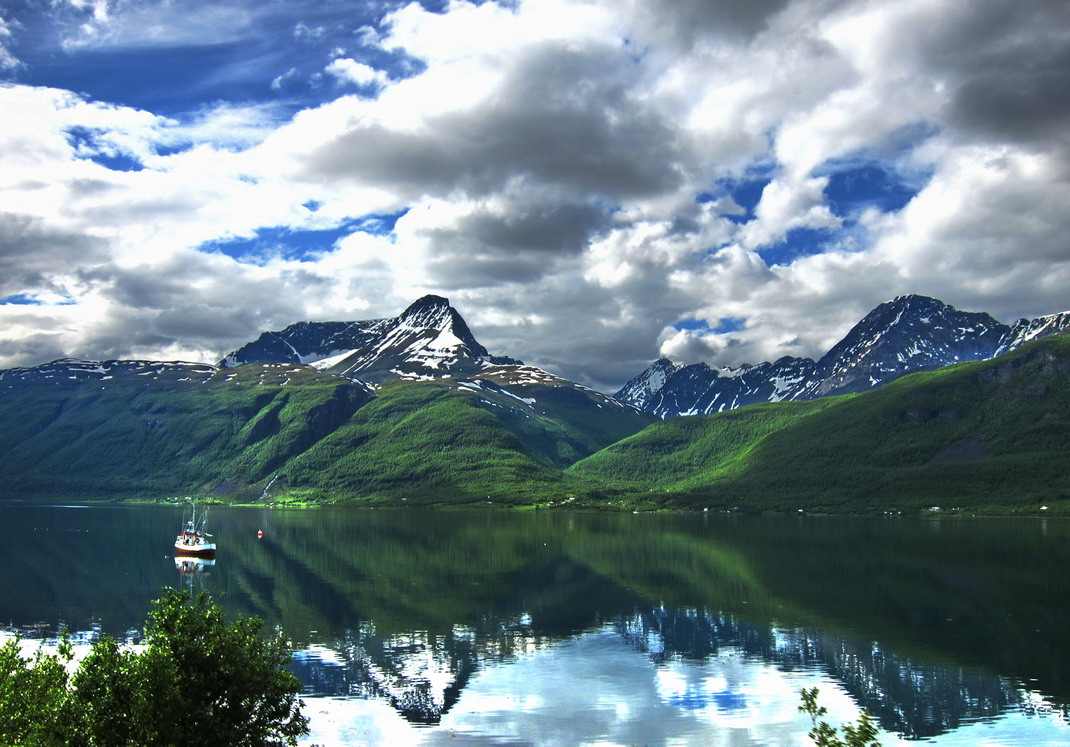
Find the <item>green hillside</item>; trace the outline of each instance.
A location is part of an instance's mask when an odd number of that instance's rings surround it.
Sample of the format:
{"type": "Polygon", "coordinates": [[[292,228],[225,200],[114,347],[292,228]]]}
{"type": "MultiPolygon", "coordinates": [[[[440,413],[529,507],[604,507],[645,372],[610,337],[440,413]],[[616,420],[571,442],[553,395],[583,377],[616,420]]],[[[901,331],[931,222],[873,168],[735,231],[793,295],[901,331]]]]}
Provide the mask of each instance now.
{"type": "Polygon", "coordinates": [[[39,374],[7,376],[0,393],[0,498],[48,499],[139,498],[196,495],[238,501],[288,502],[426,505],[483,503],[631,508],[702,508],[750,511],[913,512],[939,506],[942,511],[1070,513],[1070,336],[1052,336],[997,359],[910,375],[873,392],[804,402],[764,404],[715,415],[660,421],[585,389],[543,381],[505,389],[489,380],[396,382],[373,392],[343,377],[292,364],[253,364],[222,370],[140,362],[114,367],[115,376],[59,366],[39,374]]]}
{"type": "Polygon", "coordinates": [[[276,468],[338,427],[371,398],[364,389],[340,377],[328,376],[302,366],[243,367],[187,379],[165,371],[151,381],[133,374],[103,381],[58,382],[5,391],[0,403],[0,497],[35,498],[58,496],[67,498],[156,497],[191,493],[243,498],[260,493],[260,485],[276,468]]]}
{"type": "Polygon", "coordinates": [[[618,442],[576,465],[570,472],[625,488],[680,492],[707,485],[745,472],[758,445],[771,434],[790,427],[799,421],[838,402],[835,397],[804,402],[774,403],[756,405],[709,416],[680,417],[659,423],[634,436],[618,442]]]}
{"type": "Polygon", "coordinates": [[[507,393],[487,386],[475,396],[475,401],[499,420],[523,442],[527,451],[543,463],[563,469],[605,447],[638,432],[660,418],[563,380],[558,383],[535,382],[524,384],[511,384],[507,393]]]}
{"type": "Polygon", "coordinates": [[[612,482],[634,497],[654,498],[659,505],[760,510],[818,509],[839,512],[967,508],[973,510],[1008,512],[1070,511],[1070,337],[1054,335],[992,361],[956,365],[936,371],[914,374],[866,394],[806,402],[756,406],[718,415],[661,423],[572,466],[570,474],[612,482]]]}
{"type": "Polygon", "coordinates": [[[487,500],[515,503],[529,502],[562,481],[563,475],[528,450],[522,440],[493,414],[477,404],[475,397],[434,382],[400,382],[384,387],[376,398],[330,435],[293,460],[284,469],[279,496],[335,501],[438,503],[464,503],[487,500]]]}
{"type": "Polygon", "coordinates": [[[655,418],[627,407],[605,408],[576,389],[532,390],[523,399],[498,387],[470,391],[450,382],[395,382],[373,394],[343,377],[292,364],[251,364],[218,371],[138,364],[106,378],[62,375],[20,379],[0,392],[0,498],[45,499],[138,498],[195,495],[242,501],[257,500],[266,489],[272,501],[459,503],[481,502],[530,503],[561,498],[564,466],[644,427],[655,418]],[[559,417],[561,396],[570,396],[568,417],[559,417]]]}

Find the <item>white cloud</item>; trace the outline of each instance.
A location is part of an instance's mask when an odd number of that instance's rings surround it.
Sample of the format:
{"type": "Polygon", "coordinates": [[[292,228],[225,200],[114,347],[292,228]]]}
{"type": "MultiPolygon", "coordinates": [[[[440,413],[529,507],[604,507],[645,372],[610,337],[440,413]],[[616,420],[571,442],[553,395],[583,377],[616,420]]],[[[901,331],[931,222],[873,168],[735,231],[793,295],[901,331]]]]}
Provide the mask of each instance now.
{"type": "Polygon", "coordinates": [[[316,40],[321,39],[327,34],[327,29],[323,26],[310,27],[303,22],[299,22],[294,28],[293,34],[295,39],[300,40],[316,40]]]}
{"type": "Polygon", "coordinates": [[[284,73],[272,79],[270,86],[273,90],[280,91],[291,82],[297,79],[298,75],[298,71],[294,68],[291,67],[284,73]]]}
{"type": "MultiPolygon", "coordinates": [[[[307,317],[353,318],[394,314],[420,292],[447,292],[488,347],[612,389],[661,352],[726,364],[821,353],[867,310],[897,293],[919,292],[1009,319],[1063,310],[1070,272],[1066,235],[1070,224],[1070,113],[1053,92],[1066,78],[1067,10],[1027,0],[1029,13],[1009,13],[999,1],[867,0],[852,3],[775,0],[747,3],[542,1],[504,5],[453,2],[440,14],[411,3],[387,15],[375,30],[362,18],[332,26],[298,3],[277,27],[279,45],[321,41],[317,65],[337,81],[377,89],[375,98],[344,94],[288,115],[277,105],[220,104],[165,118],[144,110],[89,101],[70,92],[14,85],[0,88],[0,180],[7,235],[4,293],[75,299],[74,306],[2,307],[10,364],[36,362],[45,351],[181,351],[214,358],[261,330],[307,317]],[[205,243],[256,237],[258,230],[330,230],[369,214],[404,212],[391,237],[350,230],[327,251],[305,254],[278,252],[244,260],[197,251],[205,243]],[[870,207],[843,217],[825,197],[834,170],[876,161],[892,175],[912,174],[917,195],[898,213],[870,207]],[[781,241],[796,227],[828,231],[828,247],[769,267],[757,252],[781,241]],[[755,174],[770,180],[747,223],[728,187],[755,174]],[[674,321],[745,319],[742,329],[714,335],[674,330],[674,321]],[[103,165],[124,157],[143,169],[116,172],[103,165]],[[368,57],[329,50],[359,43],[368,57]],[[150,281],[165,271],[175,282],[162,286],[150,281]],[[34,252],[14,250],[18,235],[34,252]]],[[[246,34],[267,11],[249,4],[176,4],[66,0],[68,48],[221,41],[246,34]]],[[[308,68],[274,60],[260,86],[288,92],[308,68]]],[[[13,40],[11,20],[0,26],[0,50],[13,40]]],[[[339,87],[323,85],[318,95],[335,97],[339,87]]]]}
{"type": "Polygon", "coordinates": [[[347,58],[336,58],[324,69],[327,73],[342,81],[348,82],[359,86],[384,85],[388,81],[388,77],[383,71],[377,70],[366,64],[347,58]]]}
{"type": "Polygon", "coordinates": [[[834,215],[824,201],[824,190],[827,185],[827,178],[820,177],[804,179],[799,182],[778,179],[771,182],[764,188],[760,201],[755,209],[756,219],[746,224],[741,231],[740,242],[747,248],[758,248],[783,240],[790,230],[799,228],[832,229],[839,227],[841,220],[834,215]]]}

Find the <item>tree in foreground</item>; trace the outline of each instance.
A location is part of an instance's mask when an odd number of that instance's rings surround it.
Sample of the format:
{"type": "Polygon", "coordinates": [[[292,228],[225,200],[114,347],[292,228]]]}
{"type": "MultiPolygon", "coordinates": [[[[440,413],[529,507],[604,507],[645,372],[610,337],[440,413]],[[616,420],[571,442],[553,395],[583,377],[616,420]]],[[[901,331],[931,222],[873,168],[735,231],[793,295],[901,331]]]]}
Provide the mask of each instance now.
{"type": "Polygon", "coordinates": [[[121,649],[114,639],[103,635],[71,676],[67,670],[73,651],[64,640],[56,656],[37,653],[33,659],[22,659],[13,640],[0,649],[0,743],[32,745],[296,745],[297,737],[308,732],[307,720],[300,712],[300,682],[285,668],[290,659],[290,644],[281,634],[269,639],[261,635],[262,620],[244,617],[228,624],[221,609],[204,593],[191,600],[188,593],[171,589],[153,604],[145,630],[145,648],[139,652],[121,649]]]}
{"type": "Polygon", "coordinates": [[[803,703],[798,709],[811,717],[813,727],[808,734],[817,747],[881,747],[877,740],[878,730],[871,715],[863,710],[856,725],[848,724],[842,725],[843,735],[842,740],[836,728],[824,721],[819,719],[827,714],[827,709],[817,704],[819,689],[815,687],[810,689],[802,688],[800,692],[803,703]]]}

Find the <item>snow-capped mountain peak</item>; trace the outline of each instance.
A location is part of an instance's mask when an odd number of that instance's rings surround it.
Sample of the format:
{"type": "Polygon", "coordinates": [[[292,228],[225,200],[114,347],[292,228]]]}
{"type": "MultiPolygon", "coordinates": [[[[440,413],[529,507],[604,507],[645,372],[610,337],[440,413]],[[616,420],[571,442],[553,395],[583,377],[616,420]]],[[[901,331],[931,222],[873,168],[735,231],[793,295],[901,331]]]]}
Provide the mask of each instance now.
{"type": "Polygon", "coordinates": [[[683,364],[675,363],[666,358],[660,358],[649,366],[646,370],[631,380],[614,396],[644,409],[648,409],[649,405],[673,374],[683,368],[683,364]]]}
{"type": "Polygon", "coordinates": [[[1066,333],[1070,328],[1070,310],[1054,314],[1040,317],[1033,319],[1019,319],[1004,336],[995,354],[1000,355],[1012,351],[1033,340],[1052,334],[1066,333]]]}
{"type": "Polygon", "coordinates": [[[623,387],[615,396],[663,417],[717,412],[759,402],[804,399],[869,390],[914,371],[937,368],[957,362],[987,359],[1008,352],[1034,339],[1070,330],[1070,311],[1029,320],[1024,318],[1011,327],[984,313],[960,311],[937,299],[913,294],[898,296],[874,308],[819,360],[787,358],[751,367],[712,368],[704,363],[684,365],[661,359],[623,387]]]}
{"type": "Polygon", "coordinates": [[[868,314],[839,342],[817,362],[816,378],[795,399],[867,390],[912,371],[938,367],[960,361],[984,359],[993,356],[1007,327],[986,313],[963,312],[937,299],[916,295],[905,295],[881,304],[868,314]]]}
{"type": "Polygon", "coordinates": [[[300,322],[277,332],[265,332],[257,339],[225,357],[221,365],[232,366],[252,362],[286,362],[310,364],[317,368],[375,383],[395,379],[429,379],[469,374],[490,365],[516,362],[511,359],[492,356],[475,338],[461,315],[441,296],[429,295],[418,299],[395,318],[348,322],[300,322]]]}
{"type": "Polygon", "coordinates": [[[460,318],[456,311],[451,307],[448,299],[435,295],[427,295],[414,302],[396,318],[398,325],[416,329],[434,328],[445,329],[452,326],[460,318]]]}

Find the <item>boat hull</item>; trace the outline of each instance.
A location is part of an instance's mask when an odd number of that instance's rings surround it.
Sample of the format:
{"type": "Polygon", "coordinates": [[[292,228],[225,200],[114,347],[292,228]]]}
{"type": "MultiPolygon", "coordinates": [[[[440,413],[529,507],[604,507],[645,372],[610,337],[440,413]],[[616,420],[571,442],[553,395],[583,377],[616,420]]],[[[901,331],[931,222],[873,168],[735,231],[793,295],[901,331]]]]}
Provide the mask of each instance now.
{"type": "Polygon", "coordinates": [[[175,541],[175,552],[179,555],[197,557],[214,557],[216,551],[216,547],[215,543],[192,543],[184,542],[180,539],[175,541]]]}

